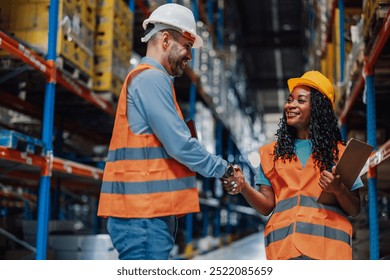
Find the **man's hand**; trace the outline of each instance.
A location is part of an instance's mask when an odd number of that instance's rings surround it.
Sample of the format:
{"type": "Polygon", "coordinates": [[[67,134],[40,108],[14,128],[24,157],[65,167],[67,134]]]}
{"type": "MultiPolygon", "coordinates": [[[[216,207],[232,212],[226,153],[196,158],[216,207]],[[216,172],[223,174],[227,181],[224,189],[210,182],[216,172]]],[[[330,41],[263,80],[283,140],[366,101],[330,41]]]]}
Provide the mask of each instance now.
{"type": "Polygon", "coordinates": [[[232,174],[228,177],[225,177],[225,176],[221,178],[222,185],[225,191],[232,195],[236,195],[236,194],[240,193],[245,185],[245,179],[243,174],[239,166],[238,165],[234,165],[231,170],[229,174],[232,174]]]}
{"type": "Polygon", "coordinates": [[[224,174],[220,179],[222,181],[224,179],[226,179],[234,175],[234,167],[233,165],[229,163],[226,170],[224,174]]]}

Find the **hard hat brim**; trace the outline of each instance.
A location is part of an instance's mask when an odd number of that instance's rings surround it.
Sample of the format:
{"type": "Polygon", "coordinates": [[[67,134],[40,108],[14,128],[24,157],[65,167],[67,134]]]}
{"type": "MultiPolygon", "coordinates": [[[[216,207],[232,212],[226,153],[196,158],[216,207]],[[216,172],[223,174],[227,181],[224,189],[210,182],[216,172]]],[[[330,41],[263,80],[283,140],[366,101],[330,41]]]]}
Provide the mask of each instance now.
{"type": "Polygon", "coordinates": [[[325,92],[324,91],[319,85],[311,80],[303,78],[299,77],[301,78],[291,78],[287,81],[289,89],[290,93],[291,92],[298,86],[308,86],[318,90],[320,92],[325,96],[328,98],[332,105],[333,107],[334,105],[334,99],[333,101],[330,95],[329,97],[329,93],[325,92]]]}
{"type": "Polygon", "coordinates": [[[317,84],[310,80],[303,78],[291,78],[286,82],[288,83],[289,91],[291,92],[293,91],[295,87],[304,85],[307,86],[312,87],[318,90],[322,93],[325,94],[323,91],[317,84]]]}
{"type": "MultiPolygon", "coordinates": [[[[191,35],[195,37],[194,43],[193,44],[193,48],[198,48],[203,46],[203,40],[200,36],[195,33],[190,31],[190,30],[181,29],[181,31],[182,33],[187,32],[191,34],[191,35]]],[[[145,19],[147,20],[144,20],[142,25],[145,31],[149,22],[154,23],[156,23],[156,21],[149,19],[145,19]]],[[[159,20],[158,23],[161,23],[170,26],[172,26],[172,29],[176,30],[180,29],[178,28],[180,27],[171,25],[169,21],[165,22],[161,20],[159,20]]]]}

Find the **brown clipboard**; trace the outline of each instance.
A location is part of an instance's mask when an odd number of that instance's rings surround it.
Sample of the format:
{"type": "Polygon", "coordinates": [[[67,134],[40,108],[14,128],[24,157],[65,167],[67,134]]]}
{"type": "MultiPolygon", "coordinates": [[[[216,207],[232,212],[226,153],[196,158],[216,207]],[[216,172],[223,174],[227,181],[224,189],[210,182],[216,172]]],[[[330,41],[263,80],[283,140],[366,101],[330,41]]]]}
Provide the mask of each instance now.
{"type": "Polygon", "coordinates": [[[191,119],[186,122],[186,123],[191,133],[191,136],[194,138],[198,138],[197,135],[196,127],[194,121],[191,119]]]}
{"type": "MultiPolygon", "coordinates": [[[[336,166],[336,173],[340,175],[341,180],[346,187],[350,190],[370,156],[373,150],[373,146],[369,145],[366,143],[353,138],[351,138],[348,142],[344,152],[336,166]]],[[[328,204],[333,204],[335,199],[333,194],[327,193],[323,191],[320,195],[317,201],[321,203],[328,204]]]]}

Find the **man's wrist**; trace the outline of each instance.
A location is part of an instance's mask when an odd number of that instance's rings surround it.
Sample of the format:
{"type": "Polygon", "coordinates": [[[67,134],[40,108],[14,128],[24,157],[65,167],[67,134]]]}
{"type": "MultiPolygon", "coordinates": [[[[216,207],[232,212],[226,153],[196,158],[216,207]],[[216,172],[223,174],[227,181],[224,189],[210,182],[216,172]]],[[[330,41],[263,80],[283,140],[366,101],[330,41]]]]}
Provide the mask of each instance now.
{"type": "Polygon", "coordinates": [[[227,178],[234,175],[234,166],[230,163],[228,163],[227,167],[224,174],[221,178],[222,179],[227,178]]]}

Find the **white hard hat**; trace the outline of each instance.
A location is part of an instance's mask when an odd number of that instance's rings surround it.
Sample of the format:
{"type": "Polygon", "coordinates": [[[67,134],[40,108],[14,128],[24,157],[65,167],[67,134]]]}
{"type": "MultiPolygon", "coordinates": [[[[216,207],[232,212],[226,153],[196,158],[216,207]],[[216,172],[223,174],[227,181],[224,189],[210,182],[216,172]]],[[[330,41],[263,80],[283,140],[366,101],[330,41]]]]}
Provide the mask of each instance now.
{"type": "Polygon", "coordinates": [[[196,33],[196,24],[194,16],[191,10],[181,5],[172,3],[168,3],[160,6],[152,12],[148,19],[144,20],[142,25],[145,31],[149,22],[159,26],[159,30],[156,31],[151,34],[148,34],[141,39],[143,42],[147,42],[150,39],[151,35],[160,30],[161,26],[171,27],[176,30],[180,31],[184,36],[190,36],[194,41],[193,47],[196,48],[203,46],[203,41],[201,37],[196,33]]]}

